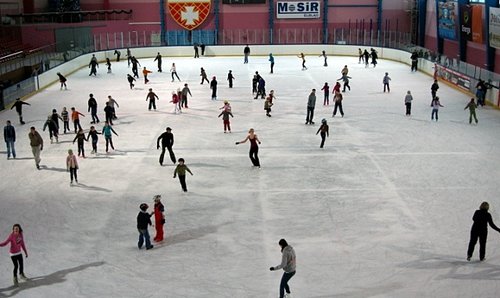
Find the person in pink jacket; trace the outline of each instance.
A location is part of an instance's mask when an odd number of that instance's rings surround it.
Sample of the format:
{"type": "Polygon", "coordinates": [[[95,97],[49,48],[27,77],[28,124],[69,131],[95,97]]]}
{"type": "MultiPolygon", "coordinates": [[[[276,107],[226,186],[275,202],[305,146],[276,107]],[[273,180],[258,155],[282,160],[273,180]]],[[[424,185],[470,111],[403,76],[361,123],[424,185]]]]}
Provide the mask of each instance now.
{"type": "Polygon", "coordinates": [[[13,274],[13,281],[15,286],[18,286],[18,281],[17,274],[18,268],[20,275],[21,279],[26,279],[26,275],[25,277],[23,267],[22,249],[25,253],[25,257],[28,258],[27,250],[24,243],[23,236],[23,230],[19,224],[13,224],[13,231],[5,241],[0,244],[1,247],[5,246],[10,243],[10,250],[9,250],[14,267],[13,274]]]}

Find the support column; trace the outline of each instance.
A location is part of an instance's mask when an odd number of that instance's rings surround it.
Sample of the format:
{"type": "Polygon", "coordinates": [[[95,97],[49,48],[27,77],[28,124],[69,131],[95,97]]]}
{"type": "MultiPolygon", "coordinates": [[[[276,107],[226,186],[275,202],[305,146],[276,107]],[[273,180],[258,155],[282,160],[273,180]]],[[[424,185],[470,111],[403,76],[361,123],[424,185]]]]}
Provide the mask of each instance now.
{"type": "Polygon", "coordinates": [[[323,43],[326,44],[328,43],[328,0],[324,0],[323,3],[323,43]]]}
{"type": "Polygon", "coordinates": [[[160,0],[160,23],[161,37],[160,35],[161,40],[161,44],[162,46],[166,46],[166,32],[165,27],[166,29],[165,14],[165,0],[160,0]]]}
{"type": "Polygon", "coordinates": [[[218,33],[220,28],[219,19],[219,4],[220,0],[215,0],[214,2],[213,0],[214,6],[214,15],[215,17],[214,21],[215,25],[214,40],[214,44],[217,45],[218,43],[218,33]]]}
{"type": "Polygon", "coordinates": [[[467,40],[463,38],[461,33],[462,23],[463,21],[461,17],[462,15],[462,6],[468,4],[468,0],[458,0],[457,2],[459,14],[458,15],[459,22],[458,23],[458,33],[459,51],[459,55],[460,61],[466,61],[467,45],[467,40]]]}
{"type": "Polygon", "coordinates": [[[436,13],[436,30],[437,48],[438,54],[443,54],[444,43],[443,38],[439,37],[439,28],[438,30],[439,24],[439,2],[438,0],[435,0],[436,5],[435,9],[436,13]]]}
{"type": "Polygon", "coordinates": [[[425,44],[426,24],[427,0],[418,0],[417,4],[418,18],[418,33],[417,37],[418,41],[418,45],[425,48],[425,44]]]}
{"type": "Polygon", "coordinates": [[[382,11],[383,9],[382,4],[383,0],[378,0],[377,7],[377,31],[379,32],[379,36],[380,36],[382,28],[382,16],[383,18],[382,11]]]}
{"type": "Polygon", "coordinates": [[[269,0],[269,43],[272,44],[273,44],[274,25],[274,17],[275,13],[274,6],[274,0],[269,0]]]}

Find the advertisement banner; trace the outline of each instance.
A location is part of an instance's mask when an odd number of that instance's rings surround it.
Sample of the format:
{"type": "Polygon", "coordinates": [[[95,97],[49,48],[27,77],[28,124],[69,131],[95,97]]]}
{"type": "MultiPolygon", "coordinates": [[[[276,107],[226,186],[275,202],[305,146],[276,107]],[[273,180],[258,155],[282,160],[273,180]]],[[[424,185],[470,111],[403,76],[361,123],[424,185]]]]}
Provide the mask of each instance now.
{"type": "Polygon", "coordinates": [[[188,30],[193,30],[204,22],[207,18],[210,12],[211,0],[167,0],[168,9],[171,16],[180,26],[188,30]]]}
{"type": "Polygon", "coordinates": [[[472,41],[478,43],[483,43],[483,5],[473,5],[471,6],[472,10],[472,41]]]}
{"type": "Polygon", "coordinates": [[[471,6],[467,5],[461,5],[460,8],[461,28],[460,32],[462,40],[472,41],[472,10],[471,6]]]}
{"type": "Polygon", "coordinates": [[[500,8],[498,8],[490,7],[489,28],[489,36],[490,46],[492,47],[499,48],[500,50],[500,8]]]}
{"type": "Polygon", "coordinates": [[[439,0],[438,5],[438,33],[439,37],[447,39],[456,40],[457,36],[456,34],[457,12],[457,2],[450,0],[439,0]]]}
{"type": "Polygon", "coordinates": [[[292,2],[288,1],[277,1],[276,5],[276,15],[277,19],[303,19],[320,18],[320,1],[296,1],[292,2]]]}
{"type": "Polygon", "coordinates": [[[439,78],[457,86],[458,87],[470,92],[471,82],[470,78],[458,72],[452,70],[440,65],[436,65],[437,69],[437,74],[438,78],[439,78]]]}

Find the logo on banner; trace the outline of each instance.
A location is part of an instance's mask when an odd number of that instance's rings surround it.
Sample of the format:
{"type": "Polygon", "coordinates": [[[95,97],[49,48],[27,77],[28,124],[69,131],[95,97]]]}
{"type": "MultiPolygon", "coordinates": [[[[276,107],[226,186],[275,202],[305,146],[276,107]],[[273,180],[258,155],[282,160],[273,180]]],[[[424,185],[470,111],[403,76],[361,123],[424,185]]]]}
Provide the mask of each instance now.
{"type": "Polygon", "coordinates": [[[196,28],[204,22],[207,18],[210,12],[211,0],[168,0],[168,6],[169,12],[172,18],[182,27],[188,30],[192,30],[196,28]]]}
{"type": "Polygon", "coordinates": [[[277,7],[277,19],[292,18],[298,19],[319,18],[320,16],[320,1],[301,1],[297,2],[297,1],[292,2],[288,1],[277,1],[276,5],[277,7]]]}

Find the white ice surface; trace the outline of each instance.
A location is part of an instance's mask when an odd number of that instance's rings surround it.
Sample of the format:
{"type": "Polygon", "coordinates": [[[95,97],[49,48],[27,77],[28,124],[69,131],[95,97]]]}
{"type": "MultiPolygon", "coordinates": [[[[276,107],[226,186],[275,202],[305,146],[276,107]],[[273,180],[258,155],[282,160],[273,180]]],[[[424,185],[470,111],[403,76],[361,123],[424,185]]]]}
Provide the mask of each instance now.
{"type": "MultiPolygon", "coordinates": [[[[88,77],[88,69],[82,69],[68,76],[68,91],[60,91],[58,82],[29,99],[31,106],[24,106],[26,125],[20,127],[14,109],[0,112],[0,123],[11,119],[17,130],[17,160],[7,160],[3,146],[1,158],[0,241],[7,237],[14,222],[24,227],[29,256],[25,263],[25,273],[33,279],[16,288],[12,287],[12,267],[7,248],[0,248],[0,297],[278,297],[278,287],[282,272],[270,272],[268,268],[281,262],[278,239],[285,237],[297,252],[297,273],[290,282],[293,297],[321,298],[332,297],[498,297],[500,290],[500,235],[490,229],[486,262],[478,262],[478,246],[471,263],[465,260],[472,214],[483,200],[490,202],[493,219],[500,225],[500,112],[488,107],[478,109],[479,125],[468,125],[468,111],[463,111],[469,97],[441,83],[439,93],[442,105],[439,122],[430,122],[430,86],[433,78],[421,73],[411,73],[408,65],[382,60],[376,68],[367,69],[352,57],[329,57],[329,67],[322,67],[322,58],[308,56],[308,71],[301,71],[300,59],[293,57],[276,57],[275,73],[270,75],[267,57],[250,57],[250,64],[243,64],[242,57],[164,58],[163,68],[166,72],[173,61],[183,82],[172,83],[168,72],[150,74],[150,84],[146,85],[139,79],[134,90],[129,90],[125,75],[129,70],[126,62],[113,63],[113,74],[106,74],[106,65],[100,64],[97,77],[88,77]],[[85,143],[88,158],[80,160],[79,185],[71,187],[65,167],[66,151],[72,147],[73,134],[61,135],[59,144],[51,144],[41,125],[53,108],[74,107],[87,115],[81,120],[86,131],[90,126],[86,103],[90,92],[98,99],[100,120],[107,95],[112,95],[119,103],[114,140],[116,150],[106,155],[101,135],[98,156],[90,155],[91,143],[85,143]],[[152,196],[161,193],[166,209],[166,240],[151,251],[137,250],[136,216],[140,202],[152,204],[152,196]],[[178,180],[172,178],[174,167],[166,156],[166,166],[159,167],[155,140],[168,126],[172,127],[175,138],[174,150],[178,158],[183,157],[195,176],[187,175],[188,193],[182,193],[178,180]],[[326,80],[332,87],[345,63],[350,67],[352,91],[345,93],[344,105],[345,117],[331,117],[333,106],[323,107],[321,87],[326,80]],[[274,89],[277,96],[271,118],[266,118],[262,100],[252,100],[251,77],[258,70],[267,81],[267,90],[274,89]],[[261,169],[252,168],[248,155],[249,144],[235,145],[253,126],[262,142],[260,149],[261,169]],[[45,140],[40,171],[36,170],[27,138],[29,126],[36,126],[45,140]],[[170,93],[188,82],[194,97],[189,97],[189,108],[179,115],[173,115],[170,93]],[[218,102],[211,101],[208,84],[200,85],[199,68],[204,66],[210,78],[215,74],[219,82],[218,102]],[[231,101],[234,116],[231,120],[232,134],[223,134],[222,118],[217,118],[224,98],[231,101]],[[307,98],[312,88],[318,89],[314,125],[304,125],[307,98]],[[323,150],[319,148],[320,137],[315,134],[323,117],[330,123],[330,135],[323,150]],[[148,111],[145,99],[148,87],[159,94],[158,111],[148,111]],[[405,117],[403,99],[408,89],[414,94],[412,118],[405,117]],[[382,93],[382,79],[386,70],[392,78],[390,94],[382,93]],[[228,88],[226,77],[231,68],[236,79],[232,90],[228,88]]],[[[156,65],[152,58],[139,60],[142,65],[156,72],[156,65]]]]}

